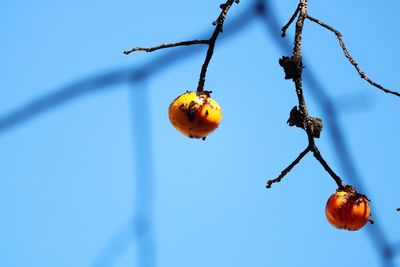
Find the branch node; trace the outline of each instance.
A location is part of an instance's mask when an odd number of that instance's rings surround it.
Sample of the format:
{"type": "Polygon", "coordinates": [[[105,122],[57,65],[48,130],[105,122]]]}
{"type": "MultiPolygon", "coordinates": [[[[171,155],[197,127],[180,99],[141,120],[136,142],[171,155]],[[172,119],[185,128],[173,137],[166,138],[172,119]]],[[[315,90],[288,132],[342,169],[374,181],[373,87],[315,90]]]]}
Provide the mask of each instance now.
{"type": "Polygon", "coordinates": [[[319,118],[313,117],[306,115],[296,106],[295,105],[290,112],[290,116],[287,122],[291,127],[294,126],[301,128],[305,130],[309,129],[308,130],[312,136],[312,137],[319,138],[323,127],[323,121],[319,118]]]}

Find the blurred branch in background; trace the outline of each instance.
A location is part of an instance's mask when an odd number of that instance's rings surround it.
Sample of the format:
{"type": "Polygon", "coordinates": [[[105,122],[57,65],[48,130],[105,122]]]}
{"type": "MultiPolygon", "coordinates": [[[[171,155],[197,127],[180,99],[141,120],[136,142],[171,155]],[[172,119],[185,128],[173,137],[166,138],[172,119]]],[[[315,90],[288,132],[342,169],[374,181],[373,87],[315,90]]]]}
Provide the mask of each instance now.
{"type": "Polygon", "coordinates": [[[119,228],[100,250],[98,251],[93,260],[91,266],[94,267],[103,267],[114,266],[118,260],[128,248],[130,246],[135,242],[134,236],[134,224],[132,220],[130,220],[119,228]]]}
{"type": "MultiPolygon", "coordinates": [[[[333,143],[332,147],[335,152],[337,160],[340,164],[347,180],[358,188],[360,192],[367,193],[365,188],[361,182],[360,175],[356,167],[347,144],[343,131],[342,131],[335,106],[325,88],[313,72],[310,66],[305,63],[307,70],[303,75],[305,81],[308,85],[307,89],[311,92],[324,114],[324,119],[329,126],[329,133],[333,143]]],[[[284,54],[290,53],[291,47],[291,41],[285,39],[279,38],[281,31],[281,26],[277,18],[268,1],[260,0],[255,0],[257,12],[261,21],[271,38],[275,40],[277,46],[281,49],[284,54]]],[[[382,266],[387,267],[395,266],[393,262],[395,254],[393,249],[382,229],[380,225],[382,221],[378,217],[377,207],[373,207],[375,224],[366,228],[368,235],[382,262],[382,266]]],[[[304,55],[302,60],[306,62],[304,55]]]]}
{"type": "Polygon", "coordinates": [[[137,247],[137,266],[143,266],[152,267],[156,266],[156,246],[153,222],[154,204],[155,179],[154,170],[154,160],[152,146],[150,123],[150,111],[149,90],[144,84],[145,80],[140,80],[140,82],[131,84],[132,129],[133,137],[133,147],[134,159],[135,181],[136,181],[134,195],[133,229],[137,247]]]}
{"type": "Polygon", "coordinates": [[[153,222],[155,179],[153,162],[150,120],[150,106],[148,92],[144,80],[131,80],[132,131],[133,135],[133,145],[135,178],[134,203],[134,209],[132,219],[115,232],[115,233],[97,254],[93,260],[92,267],[99,267],[114,266],[116,262],[129,247],[136,244],[136,266],[143,266],[152,267],[156,266],[156,245],[153,222]]]}
{"type": "Polygon", "coordinates": [[[90,93],[98,93],[107,89],[112,90],[111,86],[116,85],[121,82],[126,81],[130,78],[132,71],[127,68],[100,74],[89,78],[83,79],[69,85],[62,87],[36,99],[0,117],[0,134],[5,132],[19,125],[28,121],[45,112],[50,111],[58,106],[73,100],[90,93]]]}
{"type": "Polygon", "coordinates": [[[332,101],[333,102],[334,102],[335,107],[339,114],[345,114],[347,115],[353,113],[364,112],[373,109],[376,103],[369,92],[365,92],[354,93],[350,93],[335,97],[332,101]]]}

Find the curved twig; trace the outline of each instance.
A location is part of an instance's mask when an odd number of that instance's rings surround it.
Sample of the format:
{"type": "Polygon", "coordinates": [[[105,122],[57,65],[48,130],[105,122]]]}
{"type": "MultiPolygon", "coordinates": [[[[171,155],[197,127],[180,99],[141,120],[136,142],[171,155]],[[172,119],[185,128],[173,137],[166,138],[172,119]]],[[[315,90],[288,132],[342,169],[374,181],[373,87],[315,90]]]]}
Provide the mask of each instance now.
{"type": "Polygon", "coordinates": [[[290,26],[298,15],[298,14],[300,10],[300,5],[297,5],[295,12],[294,12],[289,20],[281,29],[281,37],[285,37],[286,35],[286,31],[290,26]]]}
{"type": "Polygon", "coordinates": [[[379,84],[371,80],[359,66],[358,64],[352,57],[348,51],[343,40],[342,34],[337,30],[330,26],[315,18],[308,15],[307,14],[306,18],[315,23],[321,26],[334,33],[336,36],[343,51],[345,56],[349,61],[355,68],[359,74],[361,78],[365,80],[370,84],[375,87],[385,92],[386,93],[392,94],[400,97],[400,93],[386,88],[379,84]]]}

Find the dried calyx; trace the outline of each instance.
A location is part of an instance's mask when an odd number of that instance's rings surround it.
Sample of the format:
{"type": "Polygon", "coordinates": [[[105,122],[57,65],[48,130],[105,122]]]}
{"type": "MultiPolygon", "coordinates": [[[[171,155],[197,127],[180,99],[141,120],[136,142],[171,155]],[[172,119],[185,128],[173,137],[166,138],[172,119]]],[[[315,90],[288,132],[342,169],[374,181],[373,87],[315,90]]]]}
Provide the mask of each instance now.
{"type": "Polygon", "coordinates": [[[299,110],[297,106],[294,106],[290,112],[290,116],[287,122],[290,126],[295,126],[301,128],[305,130],[308,129],[314,138],[319,138],[323,127],[323,122],[320,118],[308,116],[303,114],[300,109],[299,110]]]}

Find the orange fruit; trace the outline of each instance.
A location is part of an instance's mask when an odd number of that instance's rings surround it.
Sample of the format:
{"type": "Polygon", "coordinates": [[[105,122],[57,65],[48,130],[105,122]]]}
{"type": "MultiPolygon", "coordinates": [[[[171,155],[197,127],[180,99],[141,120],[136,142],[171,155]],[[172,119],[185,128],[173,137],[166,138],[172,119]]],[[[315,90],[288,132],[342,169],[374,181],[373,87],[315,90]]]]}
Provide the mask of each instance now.
{"type": "Polygon", "coordinates": [[[357,193],[355,189],[351,186],[346,186],[343,190],[339,190],[335,193],[331,195],[327,202],[325,210],[327,220],[335,227],[339,229],[343,229],[353,231],[357,230],[361,228],[369,221],[370,215],[370,209],[369,200],[363,195],[357,193]]]}
{"type": "Polygon", "coordinates": [[[205,137],[217,128],[222,118],[222,112],[220,107],[217,102],[210,97],[210,92],[206,91],[198,92],[188,91],[176,98],[169,106],[169,118],[172,125],[183,134],[191,138],[201,138],[205,139],[205,137]]]}

